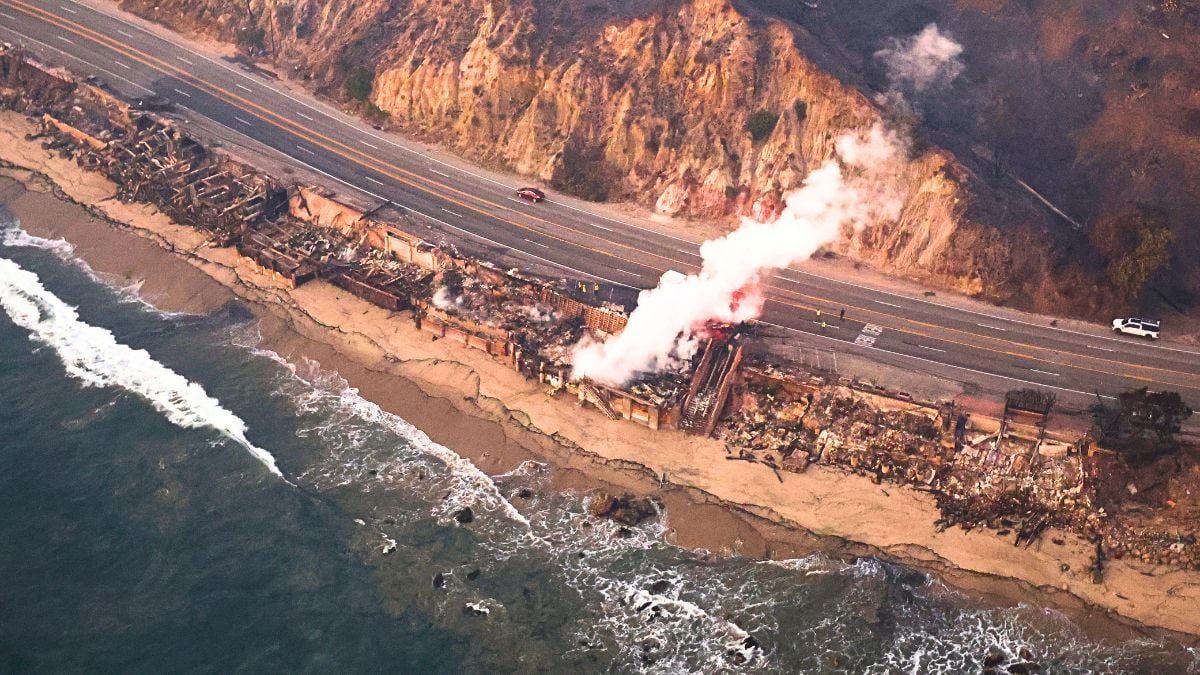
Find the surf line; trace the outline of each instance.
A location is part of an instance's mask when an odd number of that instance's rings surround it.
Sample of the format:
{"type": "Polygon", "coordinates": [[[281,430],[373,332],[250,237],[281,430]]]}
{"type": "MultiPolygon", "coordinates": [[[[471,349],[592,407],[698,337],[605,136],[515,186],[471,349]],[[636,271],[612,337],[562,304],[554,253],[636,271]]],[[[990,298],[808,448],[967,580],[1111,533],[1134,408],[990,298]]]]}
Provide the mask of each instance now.
{"type": "Polygon", "coordinates": [[[137,394],[174,424],[183,428],[212,428],[241,445],[273,474],[283,478],[273,456],[268,452],[255,446],[246,438],[246,424],[204,391],[201,385],[190,381],[153,359],[149,353],[120,343],[110,331],[81,321],[76,311],[44,287],[35,273],[26,270],[12,260],[0,257],[0,305],[14,323],[30,332],[31,338],[52,348],[63,364],[68,375],[90,386],[119,388],[137,394]]]}

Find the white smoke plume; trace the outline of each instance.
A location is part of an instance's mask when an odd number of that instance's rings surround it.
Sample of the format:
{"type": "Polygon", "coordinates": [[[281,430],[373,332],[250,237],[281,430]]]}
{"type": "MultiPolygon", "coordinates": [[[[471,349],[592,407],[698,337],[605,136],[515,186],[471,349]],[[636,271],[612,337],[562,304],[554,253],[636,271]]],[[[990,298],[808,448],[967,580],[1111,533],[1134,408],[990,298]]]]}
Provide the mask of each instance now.
{"type": "Polygon", "coordinates": [[[891,91],[908,91],[919,93],[947,85],[966,69],[960,57],[964,47],[940,31],[937,25],[930,23],[921,32],[906,39],[891,38],[887,46],[875,53],[875,58],[881,61],[886,68],[891,91]]]}
{"type": "Polygon", "coordinates": [[[831,159],[809,174],[802,186],[785,195],[785,208],[776,220],[767,224],[744,218],[737,230],[701,245],[702,269],[688,276],[671,270],[664,274],[656,288],[642,292],[624,330],[606,341],[584,340],[573,350],[573,376],[621,386],[640,373],[655,372],[674,367],[692,355],[711,322],[734,324],[758,317],[764,304],[760,288],[763,277],[796,261],[809,257],[823,245],[836,240],[845,228],[859,229],[873,222],[895,219],[903,203],[894,186],[895,165],[904,158],[907,147],[899,135],[878,125],[862,135],[844,134],[836,144],[838,159],[831,159]]]}

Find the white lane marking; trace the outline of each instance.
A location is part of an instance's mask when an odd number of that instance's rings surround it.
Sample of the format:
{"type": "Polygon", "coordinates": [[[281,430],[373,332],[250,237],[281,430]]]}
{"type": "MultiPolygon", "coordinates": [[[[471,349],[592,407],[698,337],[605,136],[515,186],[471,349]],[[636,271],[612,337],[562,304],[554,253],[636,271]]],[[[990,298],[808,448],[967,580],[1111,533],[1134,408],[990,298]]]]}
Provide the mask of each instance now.
{"type": "MultiPolygon", "coordinates": [[[[876,346],[871,347],[871,349],[896,356],[973,373],[980,375],[1068,392],[1090,397],[1094,397],[1096,392],[1086,392],[1054,385],[1045,384],[957,365],[891,350],[876,346]]],[[[824,335],[819,332],[814,333],[792,327],[759,320],[756,322],[822,339],[833,341],[843,345],[850,344],[845,340],[824,335]]],[[[1099,395],[1103,398],[1114,400],[1118,397],[1109,395],[1099,395]]]]}
{"type": "Polygon", "coordinates": [[[985,328],[1002,332],[1007,332],[1007,329],[995,326],[984,324],[976,324],[977,326],[985,328]]]}
{"type": "Polygon", "coordinates": [[[449,174],[439,171],[435,169],[430,169],[431,173],[432,173],[448,178],[450,178],[449,174]]]}
{"type": "Polygon", "coordinates": [[[177,88],[173,88],[174,91],[179,94],[185,97],[190,98],[193,96],[187,92],[177,88]]]}
{"type": "Polygon", "coordinates": [[[509,196],[511,197],[507,197],[508,200],[514,202],[524,205],[527,201],[514,197],[509,196]]]}
{"type": "Polygon", "coordinates": [[[60,9],[71,14],[78,14],[78,12],[65,6],[60,5],[60,9]]]}
{"type": "Polygon", "coordinates": [[[309,121],[315,121],[313,117],[310,116],[303,113],[297,112],[298,116],[305,119],[309,121]]]}
{"type": "Polygon", "coordinates": [[[58,40],[60,40],[69,44],[74,44],[73,41],[63,36],[56,36],[58,40]]]}
{"type": "Polygon", "coordinates": [[[297,145],[296,147],[300,150],[307,153],[311,155],[316,155],[316,153],[312,150],[303,146],[297,145]]]}
{"type": "Polygon", "coordinates": [[[1057,373],[1031,368],[1030,369],[1031,371],[1051,376],[1057,377],[1061,376],[1057,373]]]}
{"type": "Polygon", "coordinates": [[[1087,345],[1089,348],[1101,351],[1109,352],[1113,352],[1117,350],[1108,348],[1096,346],[1097,345],[1087,345]]]}
{"type": "Polygon", "coordinates": [[[532,240],[526,238],[526,239],[523,240],[534,245],[549,249],[551,247],[543,243],[532,240]]]}
{"type": "Polygon", "coordinates": [[[128,65],[120,61],[113,60],[115,64],[128,70],[131,70],[131,66],[128,65]]]}
{"type": "Polygon", "coordinates": [[[685,254],[690,256],[701,257],[697,251],[692,251],[681,249],[676,249],[677,252],[685,254]]]}
{"type": "Polygon", "coordinates": [[[615,271],[632,276],[638,277],[642,276],[640,274],[619,268],[611,267],[615,271]]]}
{"type": "Polygon", "coordinates": [[[177,55],[175,58],[180,61],[186,64],[190,65],[194,65],[195,64],[191,61],[181,56],[177,55]]]}
{"type": "Polygon", "coordinates": [[[58,53],[65,57],[89,66],[113,78],[129,85],[148,94],[154,94],[154,91],[138,83],[128,79],[101,66],[92,63],[52,45],[46,43],[8,28],[0,26],[0,29],[8,30],[21,39],[41,46],[58,53]]]}
{"type": "Polygon", "coordinates": [[[874,300],[874,302],[880,304],[888,306],[895,308],[901,308],[901,306],[897,304],[883,301],[879,300],[874,300]]]}
{"type": "MultiPolygon", "coordinates": [[[[792,272],[826,281],[892,297],[918,302],[938,308],[961,312],[994,320],[1051,330],[1084,337],[1117,342],[1124,342],[1121,338],[1090,333],[1008,317],[1008,318],[966,308],[930,301],[923,298],[894,293],[865,285],[839,279],[796,268],[788,268],[785,272],[792,272]]],[[[1140,346],[1187,354],[1200,355],[1200,351],[1183,349],[1154,344],[1144,344],[1140,346]]],[[[787,278],[780,272],[779,278],[794,284],[802,284],[799,280],[787,278]]]]}
{"type": "MultiPolygon", "coordinates": [[[[284,91],[268,87],[276,93],[315,112],[321,112],[336,121],[352,129],[411,153],[422,154],[388,138],[366,131],[361,128],[364,124],[361,120],[349,120],[327,110],[319,110],[311,104],[295,97],[284,91]]],[[[967,309],[960,309],[918,298],[910,298],[897,294],[879,290],[853,283],[827,277],[802,270],[796,270],[789,268],[789,270],[809,276],[895,297],[904,297],[938,307],[953,309],[1000,320],[1006,319],[967,309]]],[[[642,231],[689,244],[698,244],[699,242],[684,239],[598,214],[563,203],[559,204],[571,210],[600,218],[607,221],[621,224],[642,231]]],[[[252,79],[249,75],[226,64],[199,53],[194,53],[211,64],[226,70],[230,73],[241,78],[248,80],[252,79]]],[[[178,46],[178,44],[132,23],[118,16],[108,15],[113,19],[123,24],[160,40],[173,46],[178,46]]],[[[1055,327],[1049,327],[1053,330],[1114,341],[1118,339],[1106,336],[1096,336],[1086,333],[1055,327]]],[[[1175,352],[1200,355],[1200,352],[1150,344],[1145,346],[1175,352]]],[[[464,172],[468,174],[494,184],[513,189],[503,183],[460,168],[464,172]]],[[[1041,327],[1040,325],[1013,319],[1007,319],[1012,322],[1041,327]]],[[[612,232],[611,228],[600,226],[594,223],[588,223],[594,227],[607,231],[612,232]]],[[[360,140],[359,142],[374,149],[379,148],[366,141],[360,140]]],[[[452,166],[446,162],[430,157],[431,160],[447,166],[452,166]]],[[[126,37],[133,38],[128,32],[118,29],[118,32],[126,37]]],[[[795,283],[800,283],[795,280],[785,278],[780,274],[774,276],[795,283]]],[[[150,93],[154,93],[141,85],[134,83],[130,83],[150,93]]],[[[619,284],[624,286],[628,284],[619,284]]]]}
{"type": "Polygon", "coordinates": [[[252,126],[251,122],[247,120],[237,116],[234,116],[234,119],[243,125],[252,126]]]}
{"type": "MultiPolygon", "coordinates": [[[[624,282],[574,268],[564,264],[515,247],[510,246],[485,236],[452,224],[416,209],[404,206],[407,211],[448,228],[483,241],[493,246],[507,249],[559,269],[634,290],[642,290],[638,287],[624,282]]],[[[293,161],[307,169],[383,202],[394,204],[390,199],[352,183],[275,149],[267,148],[287,160],[293,161]]],[[[214,120],[222,126],[252,142],[261,143],[258,139],[214,120]]],[[[126,80],[131,85],[144,89],[146,88],[136,83],[126,80]]],[[[61,52],[67,57],[72,55],[61,52]]],[[[149,94],[153,91],[145,89],[149,94]]],[[[42,43],[30,38],[34,42],[42,43]]]]}
{"type": "Polygon", "coordinates": [[[588,224],[593,227],[606,231],[612,232],[615,231],[611,228],[594,223],[589,222],[588,224]]]}
{"type": "Polygon", "coordinates": [[[946,350],[925,345],[918,345],[918,347],[931,351],[942,353],[946,353],[946,350]]]}
{"type": "Polygon", "coordinates": [[[8,19],[14,21],[18,21],[17,17],[14,16],[10,14],[2,12],[0,12],[0,16],[1,16],[8,19]]]}
{"type": "Polygon", "coordinates": [[[452,215],[456,217],[462,218],[463,216],[462,215],[448,209],[444,208],[441,209],[441,210],[452,215]]]}
{"type": "MultiPolygon", "coordinates": [[[[393,140],[364,129],[365,121],[355,118],[347,118],[338,110],[330,108],[320,109],[313,104],[298,98],[285,91],[268,86],[271,91],[311,110],[326,115],[337,122],[369,137],[410,153],[419,155],[448,168],[452,168],[484,181],[511,190],[516,187],[471,171],[415,150],[393,140]]],[[[699,244],[699,242],[674,236],[669,234],[616,219],[605,215],[560,202],[556,202],[559,206],[593,217],[686,244],[699,244]]],[[[161,41],[172,47],[181,47],[178,43],[115,15],[108,15],[111,19],[161,41]]],[[[188,49],[190,53],[242,79],[253,80],[249,75],[227,64],[216,60],[194,50],[188,49]]],[[[374,149],[379,147],[361,139],[359,142],[374,149]]],[[[595,275],[589,275],[618,285],[627,286],[595,275]]],[[[611,232],[613,229],[589,223],[595,227],[611,232]]],[[[130,38],[134,36],[118,28],[119,33],[130,38]]],[[[567,268],[575,272],[581,271],[567,268]]]]}
{"type": "Polygon", "coordinates": [[[235,86],[247,92],[253,93],[253,90],[251,88],[244,85],[240,83],[235,83],[235,86]]]}
{"type": "Polygon", "coordinates": [[[385,183],[381,181],[370,176],[365,176],[366,180],[370,181],[379,185],[385,185],[385,183]]]}

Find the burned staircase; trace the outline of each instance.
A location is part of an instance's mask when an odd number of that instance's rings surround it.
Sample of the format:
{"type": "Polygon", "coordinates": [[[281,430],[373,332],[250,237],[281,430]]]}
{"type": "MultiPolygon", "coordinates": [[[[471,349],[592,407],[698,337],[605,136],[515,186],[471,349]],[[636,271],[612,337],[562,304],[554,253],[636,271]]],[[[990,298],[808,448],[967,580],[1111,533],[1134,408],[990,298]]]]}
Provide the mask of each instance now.
{"type": "Polygon", "coordinates": [[[580,382],[578,386],[582,396],[587,401],[592,403],[606,417],[611,420],[621,419],[621,415],[614,410],[608,402],[592,384],[585,382],[580,382]]]}
{"type": "Polygon", "coordinates": [[[683,401],[679,428],[691,433],[708,436],[713,432],[731,389],[733,376],[742,358],[742,346],[737,337],[727,339],[714,338],[708,340],[687,395],[683,401]]]}

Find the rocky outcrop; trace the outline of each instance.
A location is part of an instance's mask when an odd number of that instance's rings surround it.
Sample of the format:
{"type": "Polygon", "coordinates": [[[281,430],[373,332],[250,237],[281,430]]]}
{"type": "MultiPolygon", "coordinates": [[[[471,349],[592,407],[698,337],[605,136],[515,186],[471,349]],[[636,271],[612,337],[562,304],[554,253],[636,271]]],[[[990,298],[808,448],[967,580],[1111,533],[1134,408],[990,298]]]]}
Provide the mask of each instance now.
{"type": "MultiPolygon", "coordinates": [[[[810,52],[815,40],[798,24],[724,0],[660,0],[597,2],[574,0],[247,0],[123,0],[124,7],[177,28],[260,45],[293,76],[309,81],[316,90],[340,98],[347,73],[367,67],[372,83],[369,99],[399,130],[440,142],[475,161],[506,167],[585,197],[634,200],[668,215],[732,220],[741,214],[769,218],[784,193],[831,156],[839,134],[867,129],[882,117],[870,97],[819,68],[810,52]]],[[[946,152],[928,145],[914,153],[900,177],[906,204],[899,222],[847,236],[835,249],[883,270],[977,295],[1050,309],[1069,301],[1078,308],[1090,298],[1066,296],[1063,278],[1087,281],[1081,268],[1067,266],[1046,211],[1016,190],[1003,195],[946,152]]]]}
{"type": "Polygon", "coordinates": [[[628,494],[618,497],[602,492],[594,496],[589,503],[589,512],[593,517],[605,518],[626,526],[635,526],[658,515],[659,510],[654,501],[648,498],[639,498],[628,494]]]}

